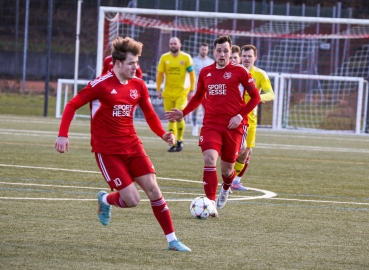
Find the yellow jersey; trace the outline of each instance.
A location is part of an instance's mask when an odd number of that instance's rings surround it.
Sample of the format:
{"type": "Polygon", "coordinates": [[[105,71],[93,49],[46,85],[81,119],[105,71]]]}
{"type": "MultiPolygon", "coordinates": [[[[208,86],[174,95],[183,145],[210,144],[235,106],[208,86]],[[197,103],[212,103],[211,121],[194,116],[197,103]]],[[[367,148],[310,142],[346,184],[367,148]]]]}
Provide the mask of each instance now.
{"type": "Polygon", "coordinates": [[[162,95],[164,97],[176,97],[184,95],[187,95],[190,89],[190,80],[188,70],[189,66],[193,69],[193,62],[192,57],[188,54],[180,51],[178,56],[174,57],[170,52],[163,54],[160,59],[157,67],[157,71],[165,74],[164,88],[162,95]]]}
{"type": "MultiPolygon", "coordinates": [[[[274,100],[274,92],[269,78],[265,71],[257,67],[253,66],[249,71],[250,72],[252,77],[259,92],[264,91],[262,92],[264,93],[260,94],[261,100],[260,102],[264,102],[274,100]]],[[[257,111],[257,107],[255,107],[255,109],[248,115],[249,123],[250,124],[251,123],[256,124],[257,111]]],[[[244,97],[246,104],[250,99],[250,98],[247,92],[248,91],[245,91],[244,97]]]]}

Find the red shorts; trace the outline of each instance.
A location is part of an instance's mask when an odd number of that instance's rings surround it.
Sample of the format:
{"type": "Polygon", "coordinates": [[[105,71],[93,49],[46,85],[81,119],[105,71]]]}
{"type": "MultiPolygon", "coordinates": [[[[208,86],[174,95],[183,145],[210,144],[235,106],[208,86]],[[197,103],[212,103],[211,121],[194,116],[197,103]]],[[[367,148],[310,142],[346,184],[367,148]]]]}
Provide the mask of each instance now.
{"type": "Polygon", "coordinates": [[[231,163],[235,163],[237,158],[239,154],[240,148],[245,139],[247,135],[247,127],[242,125],[236,129],[229,129],[225,126],[219,126],[215,127],[203,126],[200,133],[199,141],[199,145],[202,149],[202,152],[209,149],[213,149],[217,151],[223,161],[231,163]]]}
{"type": "Polygon", "coordinates": [[[130,149],[135,154],[113,154],[95,153],[95,157],[100,170],[105,180],[109,185],[112,190],[121,190],[129,185],[134,181],[133,178],[137,177],[151,173],[156,173],[154,167],[149,158],[145,152],[142,144],[138,144],[130,149]]]}

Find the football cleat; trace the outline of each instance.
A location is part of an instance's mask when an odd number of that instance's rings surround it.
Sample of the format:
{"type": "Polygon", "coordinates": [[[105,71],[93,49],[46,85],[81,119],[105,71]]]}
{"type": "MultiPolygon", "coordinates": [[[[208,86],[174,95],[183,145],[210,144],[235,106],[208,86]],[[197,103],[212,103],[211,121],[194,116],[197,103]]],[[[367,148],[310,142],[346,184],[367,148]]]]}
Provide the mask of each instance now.
{"type": "Polygon", "coordinates": [[[168,250],[169,250],[185,252],[189,252],[192,250],[178,240],[174,240],[170,242],[169,241],[168,250]]]}
{"type": "Polygon", "coordinates": [[[243,191],[247,191],[248,189],[241,184],[243,183],[238,182],[240,183],[232,183],[231,188],[233,190],[243,191]]]}
{"type": "Polygon", "coordinates": [[[212,211],[209,216],[212,217],[218,217],[218,210],[217,212],[215,201],[211,201],[213,205],[213,207],[212,211]]]}
{"type": "Polygon", "coordinates": [[[227,201],[229,192],[229,188],[228,190],[224,190],[223,187],[222,187],[220,192],[217,198],[216,203],[216,209],[218,209],[218,210],[224,207],[227,201]]]}
{"type": "Polygon", "coordinates": [[[176,146],[175,145],[171,146],[168,150],[168,152],[175,152],[176,150],[176,146]]]}
{"type": "Polygon", "coordinates": [[[106,226],[109,224],[111,215],[111,208],[113,208],[109,205],[104,204],[102,201],[102,197],[106,194],[108,194],[104,191],[99,191],[97,195],[98,201],[98,217],[101,223],[105,226],[106,226]]]}
{"type": "Polygon", "coordinates": [[[175,149],[176,152],[178,152],[182,151],[183,147],[183,142],[182,141],[178,141],[177,144],[176,148],[175,149]]]}

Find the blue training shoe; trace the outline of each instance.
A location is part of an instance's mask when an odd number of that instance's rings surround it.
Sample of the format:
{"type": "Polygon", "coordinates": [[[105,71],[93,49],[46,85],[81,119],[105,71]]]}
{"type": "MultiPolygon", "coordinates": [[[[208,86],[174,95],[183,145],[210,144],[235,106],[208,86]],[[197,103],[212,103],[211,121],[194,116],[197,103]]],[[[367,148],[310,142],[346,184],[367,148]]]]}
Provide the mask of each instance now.
{"type": "Polygon", "coordinates": [[[97,195],[98,203],[98,217],[101,223],[105,226],[106,226],[109,224],[111,215],[111,209],[112,207],[103,203],[102,200],[103,195],[107,194],[107,192],[103,191],[99,191],[97,195]]]}
{"type": "Polygon", "coordinates": [[[233,190],[243,191],[247,191],[248,189],[242,185],[243,184],[239,182],[237,183],[232,183],[231,188],[233,190]]]}
{"type": "Polygon", "coordinates": [[[169,241],[168,250],[169,250],[185,252],[191,252],[191,249],[187,247],[187,246],[183,244],[178,240],[174,240],[170,242],[169,241]]]}

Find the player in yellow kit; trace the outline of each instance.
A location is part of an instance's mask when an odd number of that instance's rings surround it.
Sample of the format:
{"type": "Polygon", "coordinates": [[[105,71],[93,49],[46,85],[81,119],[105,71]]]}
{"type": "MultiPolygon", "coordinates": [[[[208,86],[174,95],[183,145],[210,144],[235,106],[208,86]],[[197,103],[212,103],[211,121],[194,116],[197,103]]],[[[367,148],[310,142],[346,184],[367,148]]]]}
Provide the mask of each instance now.
{"type": "MultiPolygon", "coordinates": [[[[190,100],[194,93],[196,79],[193,65],[193,61],[190,55],[181,51],[181,41],[176,37],[171,37],[169,43],[170,51],[162,55],[157,66],[156,89],[158,98],[163,98],[164,112],[170,111],[175,108],[183,110],[187,103],[187,99],[190,100]],[[161,83],[162,85],[164,74],[165,76],[164,88],[161,93],[161,83]]],[[[183,148],[183,136],[185,128],[185,122],[183,118],[176,121],[168,121],[168,130],[174,133],[176,140],[176,145],[171,146],[168,152],[180,152],[183,148]]]]}
{"type": "MultiPolygon", "coordinates": [[[[260,103],[264,103],[268,101],[274,100],[274,92],[270,81],[268,76],[265,71],[259,68],[254,66],[254,63],[257,59],[257,48],[252,45],[244,45],[241,49],[241,59],[242,65],[248,69],[254,81],[259,92],[263,91],[260,95],[261,99],[260,103]]],[[[248,166],[253,148],[255,145],[257,122],[257,106],[248,116],[249,123],[247,136],[246,141],[246,145],[243,146],[238,157],[236,161],[235,168],[237,175],[233,181],[231,189],[235,190],[239,190],[244,191],[248,189],[241,184],[241,178],[246,170],[248,166]]],[[[245,91],[245,101],[248,102],[250,98],[245,91]]]]}

